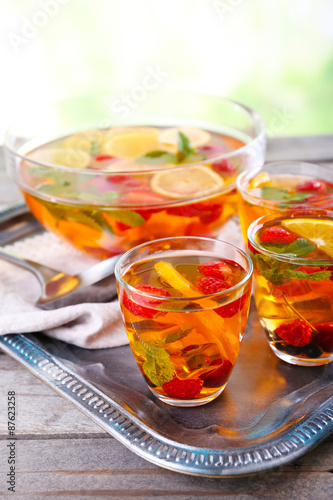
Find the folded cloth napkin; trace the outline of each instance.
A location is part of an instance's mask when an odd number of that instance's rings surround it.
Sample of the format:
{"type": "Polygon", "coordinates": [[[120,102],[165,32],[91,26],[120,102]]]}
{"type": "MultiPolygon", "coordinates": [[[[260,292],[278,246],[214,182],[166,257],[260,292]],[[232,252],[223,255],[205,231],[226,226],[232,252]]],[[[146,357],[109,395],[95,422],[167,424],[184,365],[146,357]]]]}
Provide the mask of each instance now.
{"type": "MultiPolygon", "coordinates": [[[[6,261],[0,259],[0,335],[9,334],[42,332],[51,337],[82,347],[92,349],[106,348],[124,345],[128,343],[127,336],[121,318],[119,303],[116,299],[116,284],[113,276],[70,295],[43,309],[34,305],[40,294],[40,285],[36,277],[30,272],[6,261]]],[[[97,262],[95,258],[84,254],[50,232],[45,232],[36,236],[24,239],[6,247],[13,252],[40,263],[66,273],[77,274],[97,262]]],[[[242,247],[241,235],[238,223],[235,219],[231,219],[225,224],[218,238],[228,241],[242,247]]]]}
{"type": "MultiPolygon", "coordinates": [[[[42,332],[49,336],[82,347],[93,349],[113,347],[128,344],[127,336],[121,318],[119,304],[116,298],[116,285],[114,276],[105,279],[96,285],[92,285],[59,300],[55,303],[57,308],[50,306],[42,309],[34,305],[40,294],[40,285],[37,279],[31,272],[0,259],[0,335],[16,333],[42,332]]],[[[76,274],[98,262],[95,258],[86,255],[51,233],[46,232],[18,242],[6,247],[13,252],[52,268],[71,274],[76,274]]]]}

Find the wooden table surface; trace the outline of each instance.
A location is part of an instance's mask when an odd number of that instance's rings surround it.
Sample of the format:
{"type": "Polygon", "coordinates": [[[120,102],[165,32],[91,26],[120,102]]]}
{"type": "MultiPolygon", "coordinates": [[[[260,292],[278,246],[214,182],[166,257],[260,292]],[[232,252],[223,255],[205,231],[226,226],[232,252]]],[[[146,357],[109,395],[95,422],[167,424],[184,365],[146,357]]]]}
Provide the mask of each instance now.
{"type": "MultiPolygon", "coordinates": [[[[147,500],[159,497],[166,500],[176,500],[231,498],[236,500],[271,499],[331,500],[333,496],[333,436],[329,437],[315,448],[294,463],[272,471],[246,477],[218,479],[184,475],[161,468],[146,461],[126,448],[73,406],[5,354],[1,353],[0,358],[0,468],[0,498],[20,498],[26,500],[53,499],[118,499],[135,498],[147,500]],[[8,491],[7,475],[9,471],[8,458],[10,453],[7,422],[7,395],[9,391],[16,391],[16,438],[15,446],[16,462],[15,493],[8,491]]],[[[333,167],[333,135],[312,137],[280,138],[270,141],[267,159],[299,159],[330,163],[333,167]]],[[[12,189],[0,169],[0,203],[10,203],[18,197],[17,191],[12,189]]]]}

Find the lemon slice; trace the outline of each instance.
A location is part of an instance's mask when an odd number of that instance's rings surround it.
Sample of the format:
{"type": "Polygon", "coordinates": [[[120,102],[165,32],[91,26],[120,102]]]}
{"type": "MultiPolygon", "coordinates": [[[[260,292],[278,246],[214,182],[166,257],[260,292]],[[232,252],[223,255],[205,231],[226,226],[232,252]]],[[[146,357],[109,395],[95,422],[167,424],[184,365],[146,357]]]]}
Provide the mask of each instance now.
{"type": "Polygon", "coordinates": [[[190,284],[171,264],[162,261],[155,263],[154,268],[162,278],[165,281],[174,289],[181,293],[185,296],[190,297],[196,297],[200,296],[200,292],[193,290],[190,284]]]}
{"type": "Polygon", "coordinates": [[[66,138],[63,143],[66,148],[70,148],[82,150],[90,154],[95,143],[98,147],[104,142],[105,138],[105,131],[97,129],[91,129],[93,130],[88,130],[76,133],[66,138]]]}
{"type": "Polygon", "coordinates": [[[188,198],[196,196],[203,196],[218,191],[224,184],[224,180],[215,172],[208,167],[201,165],[197,165],[185,168],[181,171],[172,169],[166,171],[164,170],[155,174],[151,180],[151,188],[157,193],[170,198],[188,198]]]}
{"type": "MultiPolygon", "coordinates": [[[[227,358],[233,363],[236,361],[239,349],[239,345],[234,345],[234,339],[224,327],[224,320],[213,310],[207,310],[200,311],[191,315],[191,321],[201,334],[209,341],[215,343],[218,347],[223,358],[227,358]]],[[[174,269],[172,265],[163,261],[159,261],[153,266],[161,278],[173,288],[181,293],[186,297],[197,297],[201,293],[194,290],[191,285],[178,271],[174,269]]],[[[205,308],[216,308],[217,304],[214,300],[207,299],[200,299],[196,301],[205,308]]]]}
{"type": "Polygon", "coordinates": [[[38,150],[28,154],[27,157],[31,159],[42,163],[46,163],[56,165],[82,169],[87,167],[90,164],[91,158],[90,154],[83,150],[79,150],[72,148],[49,148],[45,149],[38,150]]]}
{"type": "Polygon", "coordinates": [[[309,240],[329,256],[333,258],[333,222],[329,220],[300,219],[288,220],[282,221],[281,225],[299,236],[309,240]]]}
{"type": "Polygon", "coordinates": [[[175,153],[178,149],[179,132],[182,132],[189,140],[191,148],[196,148],[203,145],[209,143],[211,136],[207,131],[194,127],[188,126],[179,127],[169,128],[162,131],[159,136],[159,140],[160,144],[175,153]]]}
{"type": "Polygon", "coordinates": [[[264,186],[268,186],[271,184],[271,180],[269,174],[266,172],[264,172],[260,174],[251,179],[249,183],[249,189],[259,188],[260,187],[264,186]]]}
{"type": "Polygon", "coordinates": [[[159,129],[151,127],[130,127],[121,130],[117,133],[111,135],[107,141],[103,144],[103,150],[106,154],[128,160],[134,159],[144,155],[149,152],[160,149],[160,145],[158,139],[160,133],[159,129]]]}

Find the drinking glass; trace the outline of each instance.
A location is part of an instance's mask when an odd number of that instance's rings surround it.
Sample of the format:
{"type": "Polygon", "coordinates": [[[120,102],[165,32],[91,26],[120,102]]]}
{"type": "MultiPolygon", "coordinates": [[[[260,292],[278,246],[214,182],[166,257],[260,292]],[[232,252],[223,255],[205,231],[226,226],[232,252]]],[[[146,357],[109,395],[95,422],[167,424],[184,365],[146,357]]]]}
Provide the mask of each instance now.
{"type": "Polygon", "coordinates": [[[283,211],[260,218],[251,224],[248,231],[249,252],[254,264],[254,298],[261,323],[265,330],[270,347],[277,356],[285,361],[295,365],[312,366],[327,364],[333,360],[333,211],[306,209],[302,211],[283,211]]]}
{"type": "Polygon", "coordinates": [[[283,209],[301,210],[307,207],[333,209],[333,169],[327,166],[297,161],[284,161],[268,163],[257,169],[241,173],[237,178],[238,204],[238,210],[243,236],[246,242],[248,226],[258,218],[283,209]]]}
{"type": "Polygon", "coordinates": [[[226,242],[207,238],[187,237],[161,239],[138,246],[127,252],[118,260],[115,271],[121,310],[130,345],[139,368],[153,394],[162,401],[171,405],[188,407],[202,405],[211,401],[223,391],[238,357],[247,322],[251,296],[252,260],[241,250],[226,242]]]}

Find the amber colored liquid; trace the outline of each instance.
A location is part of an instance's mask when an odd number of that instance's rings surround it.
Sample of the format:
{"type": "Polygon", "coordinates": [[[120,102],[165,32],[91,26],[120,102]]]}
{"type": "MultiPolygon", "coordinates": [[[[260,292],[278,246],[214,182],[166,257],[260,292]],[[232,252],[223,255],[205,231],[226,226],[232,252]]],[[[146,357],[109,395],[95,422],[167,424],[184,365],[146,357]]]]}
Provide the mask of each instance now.
{"type": "MultiPolygon", "coordinates": [[[[125,281],[132,285],[145,284],[161,287],[172,295],[167,302],[158,306],[153,316],[149,318],[139,316],[127,309],[123,301],[124,291],[119,293],[122,312],[130,344],[137,363],[148,384],[155,393],[168,397],[162,385],[153,384],[145,372],[145,363],[147,359],[142,350],[142,345],[154,356],[154,348],[163,347],[174,368],[176,377],[181,380],[201,380],[202,386],[198,399],[208,397],[217,393],[225,386],[238,356],[246,325],[250,301],[250,281],[246,284],[236,297],[243,297],[241,304],[239,298],[236,304],[232,296],[222,299],[215,309],[200,309],[205,307],[205,299],[190,299],[181,305],[174,298],[182,296],[159,278],[153,267],[153,260],[133,264],[124,277],[125,281]],[[167,336],[180,331],[190,331],[184,338],[168,343],[164,343],[167,336]],[[224,303],[227,313],[219,315],[217,310],[224,303]]],[[[175,269],[191,283],[195,284],[200,275],[197,264],[212,260],[207,258],[191,256],[186,257],[172,257],[163,260],[172,264],[175,269]]],[[[233,266],[233,279],[235,284],[245,277],[245,272],[233,266]]]]}
{"type": "MultiPolygon", "coordinates": [[[[269,342],[275,351],[306,361],[314,360],[314,365],[322,360],[328,362],[332,360],[333,343],[333,266],[319,266],[312,263],[312,259],[319,259],[328,258],[324,252],[316,249],[307,260],[306,265],[300,266],[289,264],[291,270],[311,273],[323,271],[331,272],[331,277],[316,281],[293,278],[281,284],[274,284],[265,277],[256,263],[257,253],[251,253],[254,263],[254,273],[255,277],[254,292],[255,303],[261,322],[265,329],[269,342]],[[276,330],[281,325],[290,323],[296,319],[305,320],[319,332],[313,331],[311,338],[305,345],[299,346],[280,338],[276,330]]],[[[275,262],[272,258],[267,264],[267,269],[275,262]]],[[[281,226],[277,224],[273,226],[281,226]]]]}
{"type": "MultiPolygon", "coordinates": [[[[137,170],[127,175],[120,170],[117,182],[111,175],[98,175],[98,163],[102,163],[100,168],[105,168],[105,162],[97,162],[98,155],[91,155],[91,163],[85,170],[96,175],[89,176],[89,181],[77,182],[74,189],[84,195],[86,190],[97,189],[93,202],[89,203],[89,192],[80,202],[72,201],[68,191],[61,192],[61,183],[59,192],[49,194],[42,188],[54,185],[54,177],[47,178],[47,170],[44,178],[40,173],[34,177],[33,163],[22,163],[22,176],[30,189],[23,189],[26,203],[35,217],[47,228],[82,250],[99,258],[105,258],[122,253],[138,244],[163,237],[180,236],[197,236],[216,237],[223,223],[236,212],[236,191],[233,184],[242,167],[238,159],[236,171],[222,172],[214,166],[214,154],[209,149],[220,148],[219,153],[232,151],[244,146],[244,142],[233,137],[212,133],[211,145],[207,145],[205,150],[198,149],[199,153],[205,153],[208,159],[212,158],[212,163],[206,163],[207,167],[222,177],[224,182],[223,193],[219,190],[208,195],[179,200],[160,195],[153,190],[150,183],[151,177],[137,170]],[[102,195],[116,193],[115,198],[105,203],[99,200],[99,191],[102,195]],[[140,219],[128,225],[126,217],[129,211],[140,219]]],[[[32,154],[43,152],[47,162],[47,151],[63,148],[66,141],[66,136],[34,150],[32,154]]],[[[133,164],[129,164],[128,168],[132,168],[133,164]]],[[[133,167],[138,169],[138,163],[133,167]]],[[[75,167],[72,170],[75,176],[75,167]]]]}
{"type": "MultiPolygon", "coordinates": [[[[257,219],[264,216],[283,209],[288,208],[296,210],[311,206],[314,208],[326,208],[332,210],[333,206],[333,186],[326,182],[327,190],[326,195],[315,193],[309,193],[308,198],[302,201],[289,202],[287,201],[279,201],[260,199],[260,188],[247,189],[247,193],[256,198],[247,198],[246,195],[237,194],[237,200],[241,229],[245,241],[247,241],[247,231],[249,226],[257,219]]],[[[286,176],[279,175],[275,176],[270,176],[271,179],[270,186],[288,190],[290,196],[296,194],[295,186],[305,179],[305,176],[290,175],[286,176]]]]}
{"type": "MultiPolygon", "coordinates": [[[[130,209],[142,214],[146,220],[144,224],[137,227],[125,227],[112,217],[112,208],[94,208],[84,205],[79,207],[68,204],[58,204],[24,193],[25,200],[33,215],[48,229],[62,237],[83,251],[94,255],[100,258],[105,258],[122,253],[138,244],[164,237],[183,236],[197,236],[214,237],[227,219],[236,212],[236,195],[233,190],[224,194],[215,196],[199,202],[183,204],[171,209],[162,206],[152,209],[139,207],[130,209]],[[113,234],[108,228],[99,222],[104,218],[113,230],[113,234]],[[86,216],[89,223],[83,222],[86,216]]],[[[112,207],[117,210],[127,210],[117,207],[112,207]]]]}

